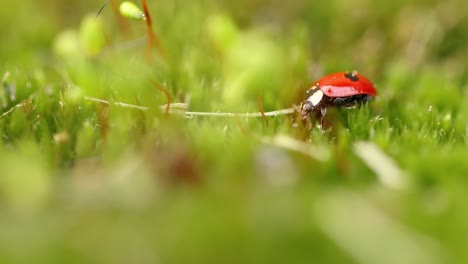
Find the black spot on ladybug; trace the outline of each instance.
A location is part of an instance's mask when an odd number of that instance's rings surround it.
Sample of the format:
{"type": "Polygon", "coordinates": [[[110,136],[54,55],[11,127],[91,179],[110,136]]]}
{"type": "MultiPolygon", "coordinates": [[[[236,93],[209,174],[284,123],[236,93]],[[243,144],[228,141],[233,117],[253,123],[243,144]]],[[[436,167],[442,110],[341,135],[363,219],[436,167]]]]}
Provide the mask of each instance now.
{"type": "Polygon", "coordinates": [[[359,79],[357,75],[353,73],[345,73],[344,76],[348,79],[354,82],[360,81],[359,80],[359,79]]]}

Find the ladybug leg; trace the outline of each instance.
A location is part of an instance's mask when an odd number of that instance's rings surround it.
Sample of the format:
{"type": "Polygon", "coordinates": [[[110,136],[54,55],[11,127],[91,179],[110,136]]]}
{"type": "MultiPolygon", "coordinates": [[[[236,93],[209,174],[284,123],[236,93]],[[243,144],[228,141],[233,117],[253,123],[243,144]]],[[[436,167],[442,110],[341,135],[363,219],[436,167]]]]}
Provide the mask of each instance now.
{"type": "Polygon", "coordinates": [[[372,100],[373,100],[374,97],[373,96],[365,95],[358,95],[356,96],[350,97],[347,101],[343,106],[349,109],[352,108],[361,107],[363,103],[364,104],[372,100]]]}
{"type": "Polygon", "coordinates": [[[327,110],[327,108],[326,107],[322,107],[320,110],[320,125],[323,132],[324,130],[324,118],[326,114],[327,110]]]}
{"type": "Polygon", "coordinates": [[[322,117],[324,117],[326,115],[327,109],[326,107],[322,107],[320,110],[322,117]]]}
{"type": "Polygon", "coordinates": [[[345,98],[339,97],[338,98],[334,98],[332,102],[334,104],[332,105],[338,106],[342,106],[346,105],[347,101],[346,103],[347,100],[345,98]]]}
{"type": "Polygon", "coordinates": [[[356,108],[357,105],[358,107],[358,102],[356,101],[351,101],[347,103],[343,106],[347,109],[352,109],[356,108]]]}
{"type": "Polygon", "coordinates": [[[357,99],[358,102],[361,103],[366,103],[373,100],[374,98],[375,97],[368,95],[366,95],[362,97],[357,99]]]}
{"type": "Polygon", "coordinates": [[[357,107],[356,106],[358,101],[356,100],[359,98],[356,98],[352,96],[353,97],[344,97],[334,98],[332,102],[333,105],[340,107],[344,107],[349,109],[357,107]]]}

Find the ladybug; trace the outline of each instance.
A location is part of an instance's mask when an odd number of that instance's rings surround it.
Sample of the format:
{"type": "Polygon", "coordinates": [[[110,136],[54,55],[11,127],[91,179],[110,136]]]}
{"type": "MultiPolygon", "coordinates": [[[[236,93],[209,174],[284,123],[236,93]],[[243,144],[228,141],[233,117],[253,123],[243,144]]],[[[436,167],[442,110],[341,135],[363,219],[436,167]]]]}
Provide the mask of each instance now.
{"type": "Polygon", "coordinates": [[[367,78],[355,71],[352,72],[340,72],[330,74],[320,79],[307,90],[307,99],[302,102],[301,109],[302,119],[304,120],[314,111],[320,110],[322,118],[326,113],[327,106],[337,106],[349,108],[353,108],[361,104],[371,100],[378,94],[373,84],[367,78]]]}

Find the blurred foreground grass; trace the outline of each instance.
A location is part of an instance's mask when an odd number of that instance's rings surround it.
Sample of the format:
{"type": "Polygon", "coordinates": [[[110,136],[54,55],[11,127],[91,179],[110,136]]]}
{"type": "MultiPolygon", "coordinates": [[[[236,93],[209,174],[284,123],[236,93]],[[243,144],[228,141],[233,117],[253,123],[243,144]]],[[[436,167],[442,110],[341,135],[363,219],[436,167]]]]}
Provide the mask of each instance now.
{"type": "Polygon", "coordinates": [[[468,221],[468,167],[467,158],[468,114],[467,71],[468,9],[464,0],[436,1],[289,1],[148,1],[157,33],[164,49],[165,59],[154,53],[149,61],[145,53],[145,25],[140,21],[127,21],[127,30],[121,29],[109,5],[98,18],[94,17],[100,6],[93,1],[62,1],[18,2],[1,0],[0,24],[7,25],[0,47],[0,109],[2,114],[0,121],[0,263],[207,263],[211,262],[258,263],[467,263],[468,221]],[[326,115],[333,128],[324,133],[314,125],[310,131],[291,116],[270,117],[268,126],[259,118],[165,116],[159,107],[167,102],[164,94],[154,86],[153,81],[165,87],[172,96],[172,102],[187,102],[191,111],[256,112],[259,95],[267,111],[289,107],[300,102],[309,84],[326,73],[357,69],[374,81],[380,96],[368,106],[356,110],[334,109],[326,115]],[[122,107],[112,102],[121,102],[147,107],[146,111],[122,107]],[[90,97],[108,100],[109,105],[86,99],[90,97]]]}

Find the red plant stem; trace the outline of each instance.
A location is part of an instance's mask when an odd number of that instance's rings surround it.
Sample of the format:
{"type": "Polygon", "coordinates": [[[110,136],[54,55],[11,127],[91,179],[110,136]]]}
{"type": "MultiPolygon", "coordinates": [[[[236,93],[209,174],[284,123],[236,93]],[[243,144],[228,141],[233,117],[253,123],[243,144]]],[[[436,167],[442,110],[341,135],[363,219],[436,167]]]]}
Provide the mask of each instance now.
{"type": "Polygon", "coordinates": [[[151,81],[152,85],[156,88],[164,93],[167,99],[166,109],[165,109],[164,113],[167,117],[169,114],[171,102],[172,101],[171,96],[168,90],[160,84],[159,83],[155,81],[151,81]]]}
{"type": "Polygon", "coordinates": [[[100,108],[98,115],[98,117],[100,128],[101,136],[105,145],[106,141],[107,143],[107,138],[109,126],[109,105],[102,105],[100,108]]]}
{"type": "Polygon", "coordinates": [[[249,135],[251,134],[249,129],[245,126],[242,123],[239,117],[238,116],[234,116],[234,120],[235,120],[237,125],[242,133],[245,135],[249,135]]]}
{"type": "Polygon", "coordinates": [[[262,98],[261,94],[258,98],[257,104],[259,109],[259,111],[261,114],[261,116],[263,120],[265,123],[266,127],[268,127],[269,123],[267,118],[266,117],[263,106],[262,98]]]}
{"type": "Polygon", "coordinates": [[[128,23],[126,19],[121,15],[119,9],[119,5],[116,0],[111,0],[111,2],[113,10],[114,13],[117,18],[119,25],[119,27],[121,31],[125,37],[128,37],[130,32],[130,28],[128,23]]]}
{"type": "Polygon", "coordinates": [[[144,13],[146,20],[148,38],[147,51],[147,56],[148,60],[151,60],[151,52],[153,45],[154,44],[160,56],[165,59],[166,57],[160,41],[156,34],[155,34],[153,29],[151,17],[149,11],[146,0],[142,0],[142,5],[144,13]]]}

